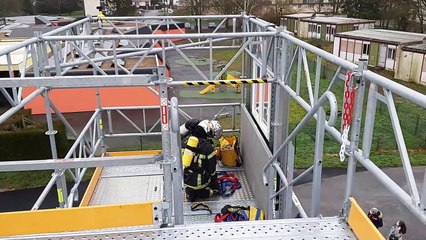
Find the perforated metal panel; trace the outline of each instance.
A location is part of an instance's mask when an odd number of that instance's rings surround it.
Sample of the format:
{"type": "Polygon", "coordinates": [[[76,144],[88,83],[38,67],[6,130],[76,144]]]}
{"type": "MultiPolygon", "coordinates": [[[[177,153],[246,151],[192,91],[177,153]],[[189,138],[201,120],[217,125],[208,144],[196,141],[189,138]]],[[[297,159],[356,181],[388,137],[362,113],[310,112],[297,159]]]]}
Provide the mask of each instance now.
{"type": "Polygon", "coordinates": [[[160,164],[150,164],[146,165],[130,166],[108,167],[103,169],[101,177],[111,177],[130,176],[136,176],[155,175],[159,175],[163,174],[163,169],[162,169],[160,164]]]}
{"type": "MultiPolygon", "coordinates": [[[[229,202],[216,201],[218,202],[204,201],[204,203],[208,204],[208,205],[212,211],[213,214],[218,213],[220,213],[221,209],[227,204],[235,206],[254,206],[256,205],[255,200],[239,200],[235,201],[229,202]],[[231,203],[233,204],[228,204],[231,203]]],[[[205,215],[209,214],[209,212],[204,210],[196,211],[191,211],[191,207],[192,203],[187,202],[185,203],[184,204],[184,214],[185,216],[196,215],[205,215]]],[[[211,222],[213,221],[213,217],[211,217],[211,222]]]]}
{"type": "Polygon", "coordinates": [[[349,240],[355,240],[355,237],[349,228],[345,223],[341,223],[338,218],[328,218],[324,219],[293,219],[249,222],[239,222],[207,224],[157,229],[141,229],[107,230],[95,232],[52,234],[48,236],[36,236],[13,238],[16,239],[50,239],[73,240],[97,240],[101,239],[128,240],[159,240],[178,239],[176,240],[189,239],[201,240],[208,239],[214,240],[221,239],[256,239],[307,240],[320,240],[324,239],[349,240]]]}
{"type": "Polygon", "coordinates": [[[97,205],[122,204],[142,202],[154,202],[161,201],[162,197],[162,192],[163,178],[161,174],[156,176],[142,176],[120,177],[116,177],[100,178],[89,204],[90,206],[97,205]]]}

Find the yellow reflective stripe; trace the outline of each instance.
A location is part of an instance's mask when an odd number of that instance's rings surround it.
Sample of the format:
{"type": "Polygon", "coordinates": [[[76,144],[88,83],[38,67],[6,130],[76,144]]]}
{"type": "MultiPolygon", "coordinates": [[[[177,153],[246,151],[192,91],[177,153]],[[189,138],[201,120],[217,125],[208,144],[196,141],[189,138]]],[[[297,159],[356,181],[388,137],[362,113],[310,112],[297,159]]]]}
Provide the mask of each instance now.
{"type": "Polygon", "coordinates": [[[209,159],[214,158],[212,157],[216,155],[216,151],[214,151],[209,155],[206,157],[209,159]]]}
{"type": "Polygon", "coordinates": [[[211,180],[210,178],[205,184],[197,186],[193,186],[186,184],[184,184],[184,186],[190,188],[194,190],[198,190],[206,188],[209,184],[210,184],[211,180]]]}
{"type": "Polygon", "coordinates": [[[58,197],[58,201],[59,203],[63,203],[64,202],[63,197],[63,192],[62,188],[58,188],[57,191],[58,197]]]}
{"type": "Polygon", "coordinates": [[[201,186],[202,184],[201,174],[198,174],[197,179],[197,186],[201,186]]]}
{"type": "Polygon", "coordinates": [[[205,159],[206,157],[207,156],[203,154],[199,154],[199,159],[205,159]]]}

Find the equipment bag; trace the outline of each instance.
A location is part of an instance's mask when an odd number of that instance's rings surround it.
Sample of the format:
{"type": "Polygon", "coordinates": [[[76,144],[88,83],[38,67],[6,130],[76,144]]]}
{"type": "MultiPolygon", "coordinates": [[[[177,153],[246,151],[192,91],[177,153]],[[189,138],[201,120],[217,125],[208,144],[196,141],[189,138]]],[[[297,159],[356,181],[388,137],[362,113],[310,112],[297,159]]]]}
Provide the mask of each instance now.
{"type": "Polygon", "coordinates": [[[229,197],[233,195],[235,191],[236,190],[241,188],[241,185],[238,178],[233,174],[227,174],[218,176],[216,181],[219,186],[219,188],[221,196],[225,197],[229,197]]]}
{"type": "Polygon", "coordinates": [[[223,165],[231,167],[237,167],[241,166],[242,162],[240,156],[240,154],[238,142],[238,138],[235,136],[224,136],[219,140],[220,144],[220,152],[219,157],[223,165]]]}
{"type": "Polygon", "coordinates": [[[246,207],[240,206],[233,206],[227,205],[222,208],[221,213],[215,215],[215,217],[214,221],[217,222],[243,221],[247,221],[264,220],[264,213],[261,209],[254,207],[250,206],[246,207]]]}

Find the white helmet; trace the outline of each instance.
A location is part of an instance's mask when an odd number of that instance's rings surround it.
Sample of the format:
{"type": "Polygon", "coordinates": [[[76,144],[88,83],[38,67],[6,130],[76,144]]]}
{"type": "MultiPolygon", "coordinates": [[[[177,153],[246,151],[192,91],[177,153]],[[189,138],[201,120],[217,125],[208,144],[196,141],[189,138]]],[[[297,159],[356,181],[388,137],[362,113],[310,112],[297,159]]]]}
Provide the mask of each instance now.
{"type": "Polygon", "coordinates": [[[211,120],[213,121],[210,121],[211,127],[210,131],[212,136],[214,139],[218,139],[221,138],[223,131],[223,129],[219,122],[215,120],[211,120]]]}
{"type": "Polygon", "coordinates": [[[214,120],[202,120],[198,125],[204,128],[205,132],[206,132],[207,136],[215,139],[219,139],[222,135],[223,130],[221,125],[220,125],[218,121],[214,120]]]}

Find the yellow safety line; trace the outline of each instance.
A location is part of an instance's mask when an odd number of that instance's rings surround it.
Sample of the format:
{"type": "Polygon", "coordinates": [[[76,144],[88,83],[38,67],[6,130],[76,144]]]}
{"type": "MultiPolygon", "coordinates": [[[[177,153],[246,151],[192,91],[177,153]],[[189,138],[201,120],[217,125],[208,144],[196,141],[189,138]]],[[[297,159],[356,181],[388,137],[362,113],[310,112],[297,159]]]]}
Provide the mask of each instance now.
{"type": "Polygon", "coordinates": [[[103,167],[97,167],[91,179],[83,197],[79,206],[82,207],[88,206],[89,204],[100,177],[101,174],[103,170],[103,167]]]}
{"type": "Polygon", "coordinates": [[[109,152],[108,155],[111,156],[127,156],[144,155],[154,155],[161,154],[161,150],[143,150],[141,151],[127,151],[113,152],[109,152]]]}
{"type": "Polygon", "coordinates": [[[352,229],[358,240],[385,240],[385,239],[363,211],[354,198],[349,198],[351,204],[349,213],[348,218],[348,223],[352,229]]]}
{"type": "Polygon", "coordinates": [[[9,236],[64,232],[90,230],[108,228],[125,227],[147,225],[153,225],[153,203],[139,203],[135,204],[114,205],[104,206],[95,206],[74,208],[56,209],[16,212],[4,213],[0,213],[0,236],[9,236]]]}

